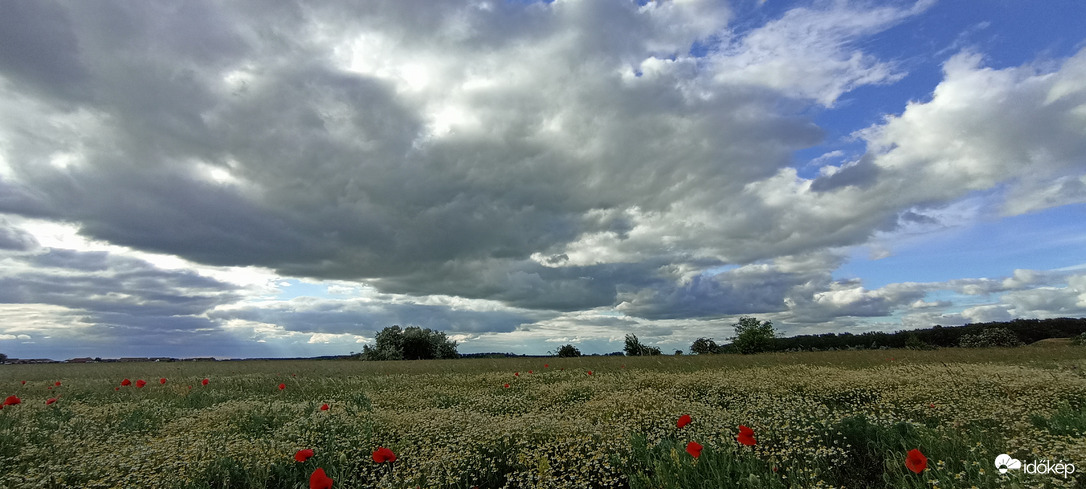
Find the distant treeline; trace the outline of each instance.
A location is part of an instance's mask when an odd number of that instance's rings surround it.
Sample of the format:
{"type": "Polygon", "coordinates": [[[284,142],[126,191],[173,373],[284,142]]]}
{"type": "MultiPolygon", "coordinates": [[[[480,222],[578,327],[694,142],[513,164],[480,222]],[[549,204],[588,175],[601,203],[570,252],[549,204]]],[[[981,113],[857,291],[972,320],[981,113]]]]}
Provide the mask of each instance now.
{"type": "Polygon", "coordinates": [[[1054,319],[1018,319],[1006,322],[975,323],[962,326],[945,326],[937,325],[930,328],[889,333],[883,332],[869,332],[860,334],[842,333],[830,333],[818,335],[803,335],[784,338],[775,338],[770,349],[774,351],[806,351],[854,349],[904,348],[920,345],[932,347],[959,347],[964,335],[979,335],[986,330],[997,328],[1005,328],[1014,334],[1021,343],[1028,344],[1044,339],[1074,337],[1086,333],[1086,318],[1056,318],[1054,319]]]}

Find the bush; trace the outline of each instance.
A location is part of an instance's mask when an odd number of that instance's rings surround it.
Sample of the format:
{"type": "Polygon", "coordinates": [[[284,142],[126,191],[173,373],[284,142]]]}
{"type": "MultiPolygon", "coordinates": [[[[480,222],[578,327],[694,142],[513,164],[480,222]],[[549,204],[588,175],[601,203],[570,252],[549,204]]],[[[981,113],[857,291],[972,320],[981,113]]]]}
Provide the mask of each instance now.
{"type": "Polygon", "coordinates": [[[1073,338],[1071,343],[1074,345],[1081,346],[1086,346],[1086,333],[1083,333],[1073,338]]]}
{"type": "Polygon", "coordinates": [[[436,359],[459,358],[456,348],[456,342],[448,339],[445,333],[412,326],[402,329],[397,325],[384,328],[376,336],[375,346],[365,345],[361,357],[366,360],[397,360],[436,359]]]}
{"type": "Polygon", "coordinates": [[[627,356],[638,356],[661,355],[661,350],[657,347],[642,345],[636,335],[626,334],[624,351],[627,356]]]}
{"type": "Polygon", "coordinates": [[[579,357],[582,355],[578,348],[577,348],[571,344],[568,344],[561,347],[557,350],[557,357],[579,357]]]}
{"type": "Polygon", "coordinates": [[[691,352],[695,354],[716,354],[721,353],[721,347],[714,342],[712,338],[699,338],[693,342],[690,348],[691,352]]]}
{"type": "Polygon", "coordinates": [[[731,338],[733,340],[732,345],[739,353],[748,354],[763,352],[771,350],[776,336],[772,323],[769,321],[760,321],[754,317],[741,317],[737,323],[733,324],[735,331],[735,336],[731,338]]]}
{"type": "Polygon", "coordinates": [[[961,347],[972,348],[1003,347],[1014,347],[1023,345],[1016,335],[1010,330],[1004,327],[987,328],[976,335],[963,335],[958,342],[961,347]]]}
{"type": "Polygon", "coordinates": [[[917,334],[911,334],[906,337],[905,348],[913,350],[934,350],[936,347],[923,342],[917,334]]]}

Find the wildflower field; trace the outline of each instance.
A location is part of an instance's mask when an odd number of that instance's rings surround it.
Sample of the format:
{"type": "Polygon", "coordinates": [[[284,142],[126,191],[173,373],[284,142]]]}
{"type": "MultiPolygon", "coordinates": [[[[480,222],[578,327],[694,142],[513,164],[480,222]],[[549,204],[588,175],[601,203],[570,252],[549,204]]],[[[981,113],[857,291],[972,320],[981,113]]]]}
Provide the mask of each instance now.
{"type": "Polygon", "coordinates": [[[1058,345],[1012,349],[859,351],[736,356],[529,358],[399,362],[323,361],[265,361],[1,366],[0,398],[8,398],[0,412],[0,488],[51,487],[262,488],[266,487],[403,488],[411,487],[484,488],[698,488],[749,487],[949,488],[1086,487],[1086,350],[1058,345]],[[1002,475],[993,463],[1001,453],[1021,461],[1074,464],[1078,471],[1040,474],[1015,467],[1002,475]]]}

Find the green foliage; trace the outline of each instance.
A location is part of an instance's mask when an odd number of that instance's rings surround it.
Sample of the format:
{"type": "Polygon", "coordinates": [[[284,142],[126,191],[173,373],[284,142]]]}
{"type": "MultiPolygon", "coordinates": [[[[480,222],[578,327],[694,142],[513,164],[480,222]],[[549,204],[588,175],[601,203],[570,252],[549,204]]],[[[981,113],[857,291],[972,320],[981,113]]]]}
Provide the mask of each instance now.
{"type": "Polygon", "coordinates": [[[932,350],[936,348],[924,342],[915,334],[911,334],[906,337],[905,348],[912,350],[932,350]]]}
{"type": "Polygon", "coordinates": [[[738,322],[732,325],[735,329],[735,336],[732,337],[732,345],[738,351],[743,354],[750,354],[768,351],[772,349],[776,335],[771,321],[760,321],[754,317],[747,317],[745,316],[740,318],[738,322]]]}
{"type": "Polygon", "coordinates": [[[630,441],[631,453],[626,461],[616,456],[616,463],[625,464],[623,472],[629,475],[629,488],[634,489],[676,489],[734,487],[747,489],[764,488],[789,488],[789,482],[773,471],[773,464],[758,458],[750,449],[738,449],[731,445],[718,447],[706,446],[696,460],[685,451],[685,442],[668,438],[652,445],[643,434],[635,434],[630,441]]]}
{"type": "Polygon", "coordinates": [[[716,354],[721,353],[721,347],[717,345],[712,338],[699,338],[693,342],[690,348],[692,353],[701,355],[704,354],[716,354]]]}
{"type": "Polygon", "coordinates": [[[959,343],[961,347],[974,348],[1001,347],[1011,347],[1022,346],[1021,342],[1015,333],[1004,327],[995,327],[983,330],[977,334],[968,334],[961,337],[959,343]]]}
{"type": "Polygon", "coordinates": [[[1071,343],[1074,345],[1079,346],[1086,346],[1086,333],[1083,333],[1073,338],[1071,343]]]}
{"type": "Polygon", "coordinates": [[[458,358],[456,347],[456,342],[448,339],[445,333],[415,326],[405,328],[395,325],[384,329],[376,335],[375,346],[365,345],[361,357],[366,360],[398,360],[439,359],[458,358]]]}
{"type": "Polygon", "coordinates": [[[579,349],[571,344],[568,344],[561,347],[557,350],[557,357],[580,357],[582,354],[579,349]]]}
{"type": "Polygon", "coordinates": [[[2,353],[0,353],[0,362],[2,362],[6,361],[8,357],[6,354],[2,353]]]}
{"type": "Polygon", "coordinates": [[[627,334],[625,338],[625,344],[624,351],[627,356],[642,356],[661,355],[661,350],[657,347],[653,347],[641,344],[636,335],[631,334],[627,334]]]}
{"type": "Polygon", "coordinates": [[[1031,416],[1031,421],[1037,428],[1046,430],[1053,435],[1062,436],[1081,436],[1086,435],[1086,406],[1074,407],[1069,403],[1062,403],[1054,414],[1048,417],[1037,415],[1031,416]]]}

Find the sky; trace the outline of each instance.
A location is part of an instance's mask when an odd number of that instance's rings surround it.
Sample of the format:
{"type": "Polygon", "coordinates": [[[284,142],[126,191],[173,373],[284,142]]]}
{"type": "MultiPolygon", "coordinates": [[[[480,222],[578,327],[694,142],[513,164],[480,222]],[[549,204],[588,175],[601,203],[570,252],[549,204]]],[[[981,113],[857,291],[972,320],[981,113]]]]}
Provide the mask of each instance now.
{"type": "Polygon", "coordinates": [[[155,356],[284,357],[345,354],[362,350],[384,326],[415,325],[447,332],[461,352],[544,354],[570,342],[587,354],[621,351],[626,333],[670,353],[706,336],[725,343],[741,315],[772,321],[780,335],[902,330],[1012,319],[1086,316],[1086,2],[1075,0],[778,1],[774,0],[342,1],[2,1],[0,20],[0,352],[19,358],[155,356]]]}

